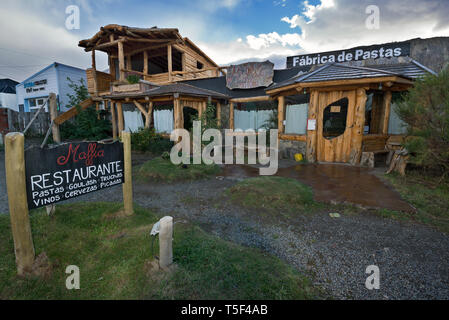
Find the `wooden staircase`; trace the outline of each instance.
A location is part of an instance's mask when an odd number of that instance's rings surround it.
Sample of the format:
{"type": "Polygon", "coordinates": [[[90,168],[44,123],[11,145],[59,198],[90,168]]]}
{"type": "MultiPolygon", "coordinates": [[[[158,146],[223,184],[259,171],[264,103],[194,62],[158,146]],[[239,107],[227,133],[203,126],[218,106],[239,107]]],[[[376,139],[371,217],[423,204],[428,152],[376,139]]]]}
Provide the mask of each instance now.
{"type": "MultiPolygon", "coordinates": [[[[77,106],[74,106],[54,119],[54,123],[58,125],[60,125],[73,117],[78,114],[78,110],[77,106]]],[[[92,98],[89,98],[80,103],[81,110],[84,110],[91,106],[95,104],[95,103],[92,98]]]]}

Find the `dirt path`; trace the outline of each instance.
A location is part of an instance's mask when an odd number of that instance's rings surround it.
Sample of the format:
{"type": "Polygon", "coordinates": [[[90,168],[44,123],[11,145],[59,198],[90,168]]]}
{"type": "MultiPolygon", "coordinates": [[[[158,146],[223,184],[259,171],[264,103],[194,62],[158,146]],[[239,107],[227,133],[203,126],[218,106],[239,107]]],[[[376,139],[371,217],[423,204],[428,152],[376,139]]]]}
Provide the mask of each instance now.
{"type": "Polygon", "coordinates": [[[351,299],[449,299],[449,236],[424,226],[408,223],[400,223],[373,215],[368,212],[360,215],[346,216],[336,219],[330,218],[327,212],[307,216],[301,213],[288,224],[282,222],[268,223],[257,218],[257,213],[248,211],[233,205],[223,197],[224,191],[239,179],[234,177],[228,177],[222,180],[215,179],[171,185],[139,185],[135,187],[135,197],[139,205],[156,210],[164,214],[173,216],[177,219],[187,219],[198,223],[204,228],[220,237],[251,247],[256,247],[278,256],[298,269],[311,275],[317,285],[322,287],[333,298],[351,299]],[[370,291],[365,288],[366,267],[375,264],[381,269],[381,289],[370,291]]]}

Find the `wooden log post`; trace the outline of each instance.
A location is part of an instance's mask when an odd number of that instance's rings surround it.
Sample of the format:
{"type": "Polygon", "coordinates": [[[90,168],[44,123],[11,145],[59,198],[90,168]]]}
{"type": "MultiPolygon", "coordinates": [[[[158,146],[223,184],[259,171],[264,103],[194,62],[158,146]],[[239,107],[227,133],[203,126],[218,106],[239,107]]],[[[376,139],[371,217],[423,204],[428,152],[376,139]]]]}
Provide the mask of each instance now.
{"type": "Polygon", "coordinates": [[[123,71],[125,68],[125,61],[124,52],[123,43],[124,42],[120,41],[118,43],[118,51],[119,69],[119,80],[121,81],[125,81],[125,72],[123,71]]]}
{"type": "Polygon", "coordinates": [[[383,110],[382,114],[381,131],[382,134],[388,134],[389,119],[390,119],[391,108],[392,92],[387,90],[384,94],[382,105],[382,110],[383,110]]]}
{"type": "Polygon", "coordinates": [[[229,125],[230,129],[234,130],[234,103],[232,102],[230,102],[230,106],[229,111],[230,109],[229,113],[230,111],[229,118],[229,125]]]}
{"type": "Polygon", "coordinates": [[[221,103],[218,101],[216,104],[216,111],[217,123],[218,127],[221,127],[221,103]]]}
{"type": "MultiPolygon", "coordinates": [[[[56,94],[54,93],[50,93],[49,98],[49,111],[52,122],[53,121],[58,117],[56,94]]],[[[55,123],[53,123],[52,128],[52,133],[53,139],[55,143],[61,143],[61,138],[60,134],[59,125],[55,123]]]]}
{"type": "Polygon", "coordinates": [[[6,135],[5,144],[5,157],[6,179],[10,216],[11,224],[11,228],[13,236],[17,270],[18,275],[24,275],[31,272],[35,257],[35,253],[31,230],[27,200],[26,186],[24,150],[24,134],[15,132],[6,135]]]}
{"type": "Polygon", "coordinates": [[[148,51],[144,51],[143,54],[143,60],[144,58],[143,65],[143,72],[144,74],[148,74],[149,70],[148,63],[148,51]]]}
{"type": "MultiPolygon", "coordinates": [[[[148,127],[148,129],[151,125],[153,114],[153,112],[154,106],[152,101],[149,102],[148,115],[149,115],[148,120],[149,120],[148,127]]],[[[147,125],[146,123],[145,125],[147,125]]]]}
{"type": "Polygon", "coordinates": [[[114,140],[117,139],[117,119],[116,114],[115,103],[111,100],[110,102],[111,112],[112,130],[113,134],[113,138],[114,140]]]}
{"type": "MultiPolygon", "coordinates": [[[[307,130],[307,138],[306,157],[307,161],[312,163],[316,161],[317,155],[317,128],[314,130],[307,130]]],[[[318,109],[319,95],[318,91],[313,90],[310,95],[310,102],[308,112],[308,120],[313,120],[317,121],[318,109]]]]}
{"type": "Polygon", "coordinates": [[[123,191],[124,211],[127,216],[133,215],[133,199],[132,176],[131,141],[131,133],[127,131],[122,131],[122,138],[124,150],[124,169],[125,181],[123,185],[123,191]]]}
{"type": "Polygon", "coordinates": [[[181,121],[181,114],[180,99],[175,97],[174,100],[173,109],[174,107],[174,129],[178,129],[182,128],[181,121]]]}
{"type": "Polygon", "coordinates": [[[172,66],[172,46],[170,43],[167,47],[167,51],[168,69],[168,81],[171,82],[172,82],[172,71],[173,73],[172,66]]]}
{"type": "Polygon", "coordinates": [[[366,90],[362,88],[358,88],[356,92],[356,98],[354,114],[354,121],[351,142],[351,151],[349,161],[350,164],[355,165],[359,165],[360,163],[362,152],[362,144],[365,119],[365,111],[366,103],[367,99],[366,90]]]}
{"type": "Polygon", "coordinates": [[[285,97],[283,96],[279,96],[278,99],[278,133],[280,134],[284,133],[284,121],[285,115],[284,117],[285,103],[285,97]]]}
{"type": "MultiPolygon", "coordinates": [[[[55,93],[50,93],[49,98],[49,111],[51,119],[53,123],[52,128],[52,133],[53,141],[58,144],[60,144],[62,140],[60,134],[59,125],[53,122],[58,116],[57,106],[56,95],[55,93]]],[[[54,214],[56,210],[56,206],[54,204],[46,206],[46,208],[47,214],[50,216],[54,215],[54,214]]]]}
{"type": "Polygon", "coordinates": [[[120,137],[124,129],[124,116],[123,111],[122,102],[117,102],[116,104],[117,108],[118,120],[118,125],[119,135],[120,137]]]}
{"type": "Polygon", "coordinates": [[[160,221],[159,244],[160,249],[159,252],[160,257],[159,262],[159,266],[161,269],[165,270],[172,265],[173,261],[172,241],[173,235],[173,218],[169,216],[164,216],[160,221]]]}
{"type": "Polygon", "coordinates": [[[135,105],[144,116],[145,118],[145,128],[149,128],[150,122],[150,113],[146,110],[145,109],[142,104],[140,104],[137,100],[133,100],[133,101],[135,105]]]}

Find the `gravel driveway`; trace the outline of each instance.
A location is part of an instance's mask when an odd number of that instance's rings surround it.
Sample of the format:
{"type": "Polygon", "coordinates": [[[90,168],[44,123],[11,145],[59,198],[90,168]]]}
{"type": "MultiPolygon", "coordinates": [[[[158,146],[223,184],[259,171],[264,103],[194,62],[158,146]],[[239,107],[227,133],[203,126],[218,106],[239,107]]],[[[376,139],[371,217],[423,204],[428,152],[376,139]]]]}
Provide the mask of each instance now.
{"type": "MultiPolygon", "coordinates": [[[[220,237],[247,246],[256,247],[275,255],[311,277],[316,285],[322,288],[325,296],[337,299],[449,299],[449,235],[437,231],[429,227],[411,223],[398,222],[373,215],[367,211],[361,214],[332,218],[325,212],[308,216],[300,214],[288,224],[283,222],[267,223],[258,219],[257,214],[232,205],[223,195],[224,190],[236,183],[240,179],[235,177],[227,177],[221,180],[213,178],[207,180],[169,185],[165,184],[150,185],[134,184],[134,200],[141,206],[156,210],[162,215],[173,215],[175,220],[186,219],[197,223],[210,232],[220,237]],[[365,281],[368,276],[365,271],[369,265],[377,265],[380,270],[380,290],[369,290],[365,288],[365,281]]],[[[121,201],[121,187],[115,187],[75,199],[77,201],[121,201]]],[[[8,212],[4,179],[4,161],[2,152],[0,159],[0,212],[8,212]]]]}

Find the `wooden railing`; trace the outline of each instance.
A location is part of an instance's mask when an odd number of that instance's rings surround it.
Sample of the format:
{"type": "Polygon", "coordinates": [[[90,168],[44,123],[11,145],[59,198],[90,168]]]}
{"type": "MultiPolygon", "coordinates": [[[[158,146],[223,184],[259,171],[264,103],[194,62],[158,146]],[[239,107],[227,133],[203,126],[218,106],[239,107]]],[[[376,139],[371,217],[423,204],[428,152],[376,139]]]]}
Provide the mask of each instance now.
{"type": "Polygon", "coordinates": [[[96,70],[92,68],[86,70],[88,91],[91,96],[98,96],[99,91],[100,92],[109,91],[110,89],[111,84],[114,80],[113,76],[107,73],[101,72],[96,70]]]}
{"type": "Polygon", "coordinates": [[[153,82],[157,84],[164,84],[186,80],[206,78],[214,77],[219,75],[220,71],[226,67],[214,67],[200,70],[188,71],[173,71],[170,73],[148,74],[138,71],[126,69],[122,69],[121,71],[128,75],[132,74],[140,76],[147,81],[153,82]]]}

